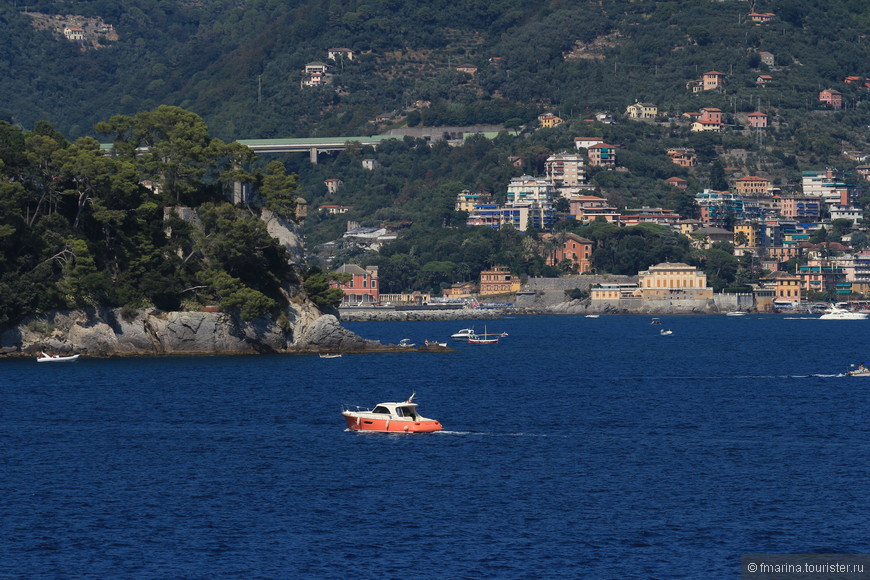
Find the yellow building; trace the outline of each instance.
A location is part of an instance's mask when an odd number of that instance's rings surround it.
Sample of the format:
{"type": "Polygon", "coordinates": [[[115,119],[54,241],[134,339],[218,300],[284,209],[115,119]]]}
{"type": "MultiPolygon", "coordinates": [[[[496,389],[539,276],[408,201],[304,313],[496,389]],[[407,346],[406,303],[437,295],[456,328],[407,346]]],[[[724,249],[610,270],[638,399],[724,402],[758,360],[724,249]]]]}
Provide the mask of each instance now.
{"type": "Polygon", "coordinates": [[[640,291],[637,284],[625,283],[601,283],[591,289],[590,296],[593,302],[598,300],[613,301],[628,299],[641,299],[640,291]]]}
{"type": "Polygon", "coordinates": [[[627,107],[626,114],[629,118],[638,120],[649,119],[655,119],[658,113],[657,106],[653,104],[638,102],[627,107]]]}
{"type": "Polygon", "coordinates": [[[707,286],[706,274],[692,266],[682,263],[661,263],[650,267],[647,271],[639,272],[639,285],[643,299],[648,300],[655,300],[666,299],[670,300],[691,299],[713,299],[713,289],[707,286]]]}
{"type": "Polygon", "coordinates": [[[764,287],[774,289],[775,298],[776,302],[782,302],[799,303],[801,300],[801,278],[783,271],[775,271],[760,279],[764,287]]]}
{"type": "Polygon", "coordinates": [[[745,248],[756,247],[760,245],[760,226],[757,224],[747,223],[734,226],[734,246],[738,248],[745,248]]]}
{"type": "Polygon", "coordinates": [[[515,293],[519,291],[521,287],[521,283],[520,279],[513,276],[506,266],[496,266],[489,270],[481,271],[480,278],[480,295],[482,296],[498,294],[515,293]]]}
{"type": "Polygon", "coordinates": [[[563,122],[563,119],[557,116],[550,113],[545,113],[538,116],[538,119],[542,128],[551,128],[563,122]]]}

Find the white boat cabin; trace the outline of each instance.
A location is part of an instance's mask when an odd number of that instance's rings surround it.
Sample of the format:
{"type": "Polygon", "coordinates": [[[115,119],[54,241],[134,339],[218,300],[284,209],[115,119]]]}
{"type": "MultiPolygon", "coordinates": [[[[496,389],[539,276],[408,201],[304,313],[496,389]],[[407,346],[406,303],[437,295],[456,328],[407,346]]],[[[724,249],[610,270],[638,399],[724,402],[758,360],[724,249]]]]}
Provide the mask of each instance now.
{"type": "Polygon", "coordinates": [[[402,403],[389,402],[379,404],[369,412],[377,418],[396,420],[421,421],[422,417],[416,412],[417,404],[401,402],[402,403]]]}

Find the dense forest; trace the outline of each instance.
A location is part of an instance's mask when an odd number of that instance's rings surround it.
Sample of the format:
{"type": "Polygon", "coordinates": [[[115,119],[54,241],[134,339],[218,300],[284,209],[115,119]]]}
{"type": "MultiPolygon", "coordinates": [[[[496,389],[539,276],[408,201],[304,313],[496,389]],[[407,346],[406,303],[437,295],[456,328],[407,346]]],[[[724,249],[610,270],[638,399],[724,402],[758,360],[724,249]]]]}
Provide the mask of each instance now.
{"type": "MultiPolygon", "coordinates": [[[[538,233],[465,228],[463,214],[453,211],[456,194],[463,190],[491,192],[501,199],[512,175],[541,175],[547,156],[573,147],[574,136],[594,136],[619,145],[619,172],[588,168],[589,187],[618,207],[660,206],[693,217],[693,194],[707,187],[725,189],[734,175],[764,175],[785,193],[798,191],[801,171],[834,167],[852,171],[858,162],[842,152],[869,150],[870,103],[863,83],[844,83],[846,76],[867,76],[870,6],[859,0],[653,2],[646,0],[519,5],[502,1],[409,3],[396,0],[306,0],[290,5],[272,0],[198,3],[146,0],[117,3],[84,0],[0,5],[0,30],[6,50],[0,56],[0,146],[2,254],[0,324],[27,312],[86,304],[179,306],[216,301],[253,317],[280,304],[283,284],[304,275],[311,294],[325,307],[335,302],[324,273],[292,267],[249,209],[227,205],[226,186],[236,180],[254,184],[257,204],[292,217],[295,197],[305,197],[310,210],[304,226],[310,251],[341,236],[350,220],[366,226],[390,226],[401,236],[374,254],[346,244],[330,262],[313,259],[312,264],[325,270],[346,260],[380,266],[383,291],[438,290],[453,282],[472,279],[487,265],[508,264],[520,276],[557,275],[565,270],[544,265],[538,233]],[[458,148],[402,137],[374,148],[352,147],[312,164],[302,155],[255,156],[232,142],[236,139],[375,134],[394,127],[499,124],[507,129],[494,139],[473,136],[458,148]],[[109,24],[117,36],[69,42],[59,30],[34,25],[53,16],[66,23],[74,16],[109,24]],[[332,46],[352,49],[354,60],[330,61],[331,85],[301,87],[305,63],[323,61],[332,46]],[[722,108],[728,129],[720,134],[691,132],[680,115],[704,107],[722,108]],[[726,89],[693,94],[685,85],[711,69],[727,75],[726,89]],[[655,102],[662,114],[656,123],[628,121],[622,112],[635,101],[655,102]],[[164,211],[177,205],[199,208],[206,231],[199,234],[164,211]],[[690,170],[673,165],[664,153],[667,147],[694,147],[699,164],[690,170]],[[771,116],[771,127],[762,134],[741,126],[742,114],[758,110],[771,116]],[[818,101],[819,90],[830,87],[843,93],[844,108],[832,111],[818,101]],[[565,123],[543,130],[535,121],[543,111],[558,114],[565,123]],[[776,13],[774,21],[758,26],[748,19],[751,10],[776,13]],[[337,217],[317,210],[323,204],[343,204],[353,209],[337,217]],[[663,180],[676,175],[689,181],[685,192],[669,186],[663,180]],[[323,181],[340,177],[343,187],[329,195],[323,181]],[[762,64],[759,51],[774,53],[776,65],[762,64]],[[113,143],[116,155],[104,156],[99,143],[113,143]],[[375,172],[361,167],[364,158],[378,159],[375,172]],[[615,123],[596,122],[596,113],[611,113],[615,123]],[[478,67],[474,75],[455,70],[462,63],[478,67]],[[141,185],[149,180],[162,185],[157,193],[141,185]],[[770,74],[773,80],[759,87],[758,74],[770,74]]],[[[683,261],[703,267],[717,290],[742,287],[760,273],[749,261],[733,257],[730,246],[696,251],[686,238],[660,227],[617,228],[563,221],[555,233],[572,231],[595,241],[594,267],[598,272],[632,273],[660,260],[683,261]]]]}
{"type": "Polygon", "coordinates": [[[225,185],[241,179],[259,185],[261,205],[292,221],[297,182],[275,161],[264,171],[249,174],[238,169],[251,151],[211,137],[202,118],[182,109],[166,106],[132,117],[116,116],[99,127],[114,134],[115,155],[107,156],[95,139],[86,136],[71,143],[47,123],[39,121],[31,132],[0,123],[0,327],[32,313],[97,305],[122,307],[130,310],[148,305],[167,310],[215,305],[249,320],[270,312],[280,319],[282,307],[305,275],[305,288],[320,306],[332,306],[341,297],[327,287],[326,275],[291,263],[284,248],[266,232],[265,223],[249,208],[237,208],[226,202],[225,185]],[[174,209],[196,207],[196,220],[187,219],[174,209]]]}

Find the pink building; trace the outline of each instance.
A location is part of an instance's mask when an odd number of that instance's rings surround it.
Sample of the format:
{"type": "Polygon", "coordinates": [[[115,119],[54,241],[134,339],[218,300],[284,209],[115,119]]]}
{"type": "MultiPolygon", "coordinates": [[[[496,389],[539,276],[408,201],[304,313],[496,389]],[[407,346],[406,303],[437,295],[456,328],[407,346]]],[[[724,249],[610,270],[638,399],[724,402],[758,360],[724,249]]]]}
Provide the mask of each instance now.
{"type": "Polygon", "coordinates": [[[819,93],[819,101],[827,104],[834,109],[838,109],[842,108],[842,94],[838,91],[831,89],[825,89],[819,93]]]}
{"type": "Polygon", "coordinates": [[[760,112],[754,112],[748,115],[748,123],[751,128],[766,128],[768,125],[768,115],[760,112]]]}
{"type": "Polygon", "coordinates": [[[378,269],[375,265],[364,268],[354,264],[346,264],[340,268],[335,272],[340,273],[352,274],[351,281],[341,284],[334,282],[329,283],[331,288],[341,288],[344,292],[344,296],[342,300],[342,305],[374,304],[380,301],[378,277],[378,269]]]}

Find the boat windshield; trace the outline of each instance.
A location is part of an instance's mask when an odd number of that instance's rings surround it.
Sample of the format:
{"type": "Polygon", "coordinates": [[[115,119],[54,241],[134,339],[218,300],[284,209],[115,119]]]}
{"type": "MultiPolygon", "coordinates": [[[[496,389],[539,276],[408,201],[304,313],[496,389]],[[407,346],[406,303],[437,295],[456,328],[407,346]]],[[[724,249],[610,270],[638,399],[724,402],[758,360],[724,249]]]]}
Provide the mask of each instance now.
{"type": "Polygon", "coordinates": [[[401,417],[410,417],[414,420],[417,417],[415,407],[411,406],[407,406],[403,407],[396,407],[396,414],[401,417]]]}
{"type": "Polygon", "coordinates": [[[375,407],[372,411],[372,413],[386,414],[390,414],[390,412],[388,408],[379,405],[375,407]]]}

